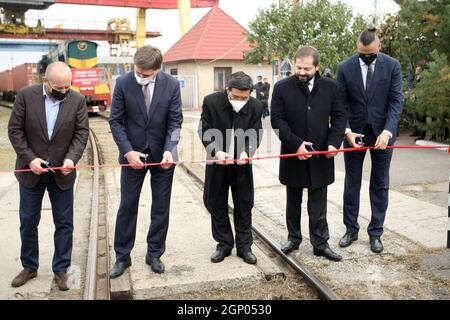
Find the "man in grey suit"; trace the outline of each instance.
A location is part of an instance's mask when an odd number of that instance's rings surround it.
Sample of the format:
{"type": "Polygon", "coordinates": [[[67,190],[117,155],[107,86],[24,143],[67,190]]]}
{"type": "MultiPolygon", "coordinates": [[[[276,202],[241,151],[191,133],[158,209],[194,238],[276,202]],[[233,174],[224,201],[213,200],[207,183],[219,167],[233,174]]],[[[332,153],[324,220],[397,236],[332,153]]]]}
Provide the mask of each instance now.
{"type": "Polygon", "coordinates": [[[55,249],[52,266],[56,282],[60,290],[68,290],[67,282],[68,278],[67,271],[71,262],[73,225],[73,187],[76,177],[76,172],[72,167],[79,161],[85,148],[89,134],[88,115],[84,96],[70,89],[72,74],[70,68],[62,62],[56,62],[48,65],[44,79],[44,83],[27,87],[21,90],[17,95],[8,125],[8,132],[11,143],[17,155],[16,169],[30,169],[32,172],[16,172],[16,177],[19,182],[20,194],[20,209],[21,261],[24,269],[13,279],[11,286],[16,287],[24,285],[27,281],[37,276],[39,264],[38,231],[43,196],[47,189],[51,203],[55,228],[54,239],[55,249]],[[41,166],[62,167],[61,170],[45,169],[41,166]]]}
{"type": "MultiPolygon", "coordinates": [[[[388,204],[389,178],[389,169],[392,156],[392,149],[385,149],[395,143],[399,121],[402,111],[403,104],[402,81],[400,63],[391,57],[380,52],[380,42],[373,27],[369,27],[360,34],[357,44],[358,54],[351,57],[339,65],[337,80],[345,89],[348,112],[348,121],[346,130],[345,147],[374,146],[376,150],[370,150],[372,164],[370,182],[371,219],[368,229],[371,250],[376,253],[382,252],[383,248],[381,237],[388,204]]],[[[359,212],[362,173],[365,151],[344,153],[346,175],[345,176],[344,203],[344,223],[347,231],[340,241],[340,247],[347,247],[358,238],[359,225],[357,220],[359,212]]]]}
{"type": "Polygon", "coordinates": [[[165,251],[165,242],[168,229],[171,192],[174,168],[171,164],[156,166],[145,167],[144,163],[157,162],[173,162],[177,155],[176,150],[183,117],[181,105],[180,88],[177,80],[169,75],[161,71],[162,57],[160,50],[150,46],[145,46],[138,49],[134,57],[134,71],[117,78],[109,121],[114,139],[119,148],[119,163],[124,164],[131,164],[121,168],[121,199],[116,221],[114,245],[116,256],[116,262],[110,273],[110,278],[115,278],[121,275],[131,264],[130,256],[135,240],[138,209],[140,194],[147,171],[150,171],[152,195],[151,222],[147,238],[147,248],[146,263],[150,265],[152,270],[157,273],[164,273],[164,265],[160,258],[165,251]]]}

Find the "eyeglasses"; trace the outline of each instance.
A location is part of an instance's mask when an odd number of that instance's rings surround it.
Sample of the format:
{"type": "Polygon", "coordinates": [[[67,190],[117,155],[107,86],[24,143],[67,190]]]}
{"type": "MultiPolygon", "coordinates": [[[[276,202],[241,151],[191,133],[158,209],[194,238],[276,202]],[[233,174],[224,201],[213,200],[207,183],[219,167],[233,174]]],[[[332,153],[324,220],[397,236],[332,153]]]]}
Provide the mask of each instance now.
{"type": "Polygon", "coordinates": [[[228,94],[230,100],[244,101],[248,101],[249,100],[249,96],[246,97],[238,96],[235,95],[230,93],[229,96],[228,94]]]}

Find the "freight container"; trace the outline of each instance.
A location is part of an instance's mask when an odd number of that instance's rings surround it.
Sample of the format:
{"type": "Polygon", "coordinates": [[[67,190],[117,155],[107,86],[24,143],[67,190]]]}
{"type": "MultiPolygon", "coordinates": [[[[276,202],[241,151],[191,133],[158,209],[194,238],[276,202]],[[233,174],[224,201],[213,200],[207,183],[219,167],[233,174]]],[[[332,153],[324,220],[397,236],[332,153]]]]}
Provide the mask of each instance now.
{"type": "Polygon", "coordinates": [[[13,91],[17,92],[21,89],[30,85],[37,83],[37,63],[25,63],[15,67],[12,69],[13,87],[13,91]]]}
{"type": "Polygon", "coordinates": [[[0,73],[0,92],[6,92],[13,91],[13,83],[12,70],[6,70],[1,72],[0,73]]]}

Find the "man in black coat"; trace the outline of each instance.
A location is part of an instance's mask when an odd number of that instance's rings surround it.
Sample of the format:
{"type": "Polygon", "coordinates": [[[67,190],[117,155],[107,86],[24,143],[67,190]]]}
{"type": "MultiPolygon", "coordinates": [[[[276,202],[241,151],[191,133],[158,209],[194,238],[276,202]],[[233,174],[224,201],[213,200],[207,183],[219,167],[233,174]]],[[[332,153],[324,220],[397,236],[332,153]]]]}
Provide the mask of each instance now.
{"type": "Polygon", "coordinates": [[[237,255],[250,264],[255,264],[257,259],[252,252],[251,213],[254,203],[254,192],[252,166],[246,159],[254,155],[260,143],[262,132],[261,116],[262,112],[262,105],[258,100],[250,96],[253,86],[252,78],[243,72],[237,72],[232,75],[226,92],[219,92],[208,95],[204,99],[202,113],[198,131],[200,138],[206,149],[208,159],[217,159],[221,162],[207,164],[205,174],[204,203],[211,216],[213,237],[218,243],[215,251],[211,257],[213,263],[223,261],[225,257],[230,255],[235,241],[237,250],[237,255]],[[236,236],[234,241],[228,213],[228,191],[230,186],[234,205],[234,224],[236,236]],[[234,163],[231,159],[237,159],[234,163]]]}
{"type": "MultiPolygon", "coordinates": [[[[271,120],[272,126],[281,140],[281,154],[308,153],[313,149],[319,151],[336,151],[340,146],[345,132],[346,112],[342,99],[341,91],[336,81],[320,76],[318,71],[320,58],[318,51],[314,47],[307,46],[299,48],[295,56],[295,75],[284,79],[275,84],[272,96],[272,109],[271,120]]],[[[336,153],[318,156],[305,155],[280,159],[280,182],[286,186],[287,196],[286,217],[288,232],[288,241],[282,248],[283,253],[288,253],[298,248],[302,240],[300,219],[303,188],[308,188],[308,207],[310,240],[314,248],[314,255],[323,256],[331,260],[338,261],[343,258],[331,250],[328,245],[329,233],[326,217],[327,207],[327,186],[334,182],[334,157],[336,153]]]]}
{"type": "Polygon", "coordinates": [[[270,84],[269,86],[265,83],[262,81],[262,77],[260,74],[257,78],[257,83],[254,85],[256,98],[257,99],[262,103],[263,107],[263,111],[262,115],[263,119],[270,114],[268,111],[268,100],[269,96],[270,84]]]}

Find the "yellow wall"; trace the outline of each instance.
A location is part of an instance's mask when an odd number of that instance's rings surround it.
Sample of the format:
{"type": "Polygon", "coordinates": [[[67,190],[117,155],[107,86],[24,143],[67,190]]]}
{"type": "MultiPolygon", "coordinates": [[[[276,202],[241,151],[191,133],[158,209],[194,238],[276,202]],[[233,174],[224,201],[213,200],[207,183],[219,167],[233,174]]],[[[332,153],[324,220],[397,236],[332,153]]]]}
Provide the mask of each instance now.
{"type": "Polygon", "coordinates": [[[170,69],[177,68],[178,70],[178,75],[197,75],[198,79],[198,87],[199,95],[198,100],[201,108],[201,106],[204,97],[209,94],[214,92],[214,67],[232,67],[232,73],[239,71],[243,71],[252,77],[253,80],[256,84],[256,77],[259,75],[266,77],[271,85],[271,92],[273,87],[272,66],[267,64],[257,65],[249,65],[245,64],[241,61],[221,60],[210,63],[211,62],[198,60],[197,61],[193,61],[173,63],[165,63],[165,71],[170,74],[170,69]]]}

